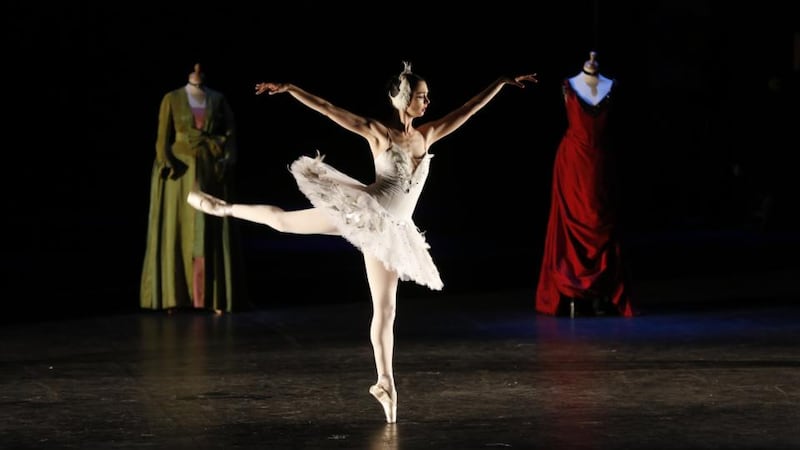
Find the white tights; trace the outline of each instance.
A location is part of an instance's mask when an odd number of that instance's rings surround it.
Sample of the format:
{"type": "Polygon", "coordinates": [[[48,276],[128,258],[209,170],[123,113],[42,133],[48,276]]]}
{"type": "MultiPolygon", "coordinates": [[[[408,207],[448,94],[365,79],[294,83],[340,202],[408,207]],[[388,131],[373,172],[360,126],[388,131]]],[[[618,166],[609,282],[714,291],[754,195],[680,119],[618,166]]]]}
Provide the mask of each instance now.
{"type": "MultiPolygon", "coordinates": [[[[365,254],[364,258],[367,278],[372,299],[373,313],[370,329],[370,336],[373,349],[378,379],[377,383],[397,399],[393,373],[394,323],[396,312],[396,296],[398,285],[398,277],[396,273],[387,269],[379,260],[365,254]]],[[[339,231],[331,222],[323,210],[314,208],[292,211],[286,211],[273,205],[256,205],[232,204],[229,213],[234,217],[266,225],[280,232],[299,234],[315,234],[340,235],[339,231]]]]}

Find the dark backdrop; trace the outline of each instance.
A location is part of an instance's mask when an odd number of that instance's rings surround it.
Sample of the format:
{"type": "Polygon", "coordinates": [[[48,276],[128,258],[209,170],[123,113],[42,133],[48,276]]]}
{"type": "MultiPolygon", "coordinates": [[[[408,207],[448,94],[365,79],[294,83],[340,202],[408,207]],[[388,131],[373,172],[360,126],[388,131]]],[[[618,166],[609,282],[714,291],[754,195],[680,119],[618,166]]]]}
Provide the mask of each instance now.
{"type": "MultiPolygon", "coordinates": [[[[183,85],[195,60],[205,64],[208,85],[227,94],[236,113],[241,141],[236,194],[242,202],[270,202],[289,208],[307,206],[285,167],[300,154],[326,153],[328,162],[368,182],[373,171],[366,143],[284,96],[255,97],[252,86],[262,80],[291,81],[356,113],[375,116],[386,112],[385,83],[408,59],[429,82],[432,102],[427,118],[436,118],[461,104],[501,74],[539,72],[540,85],[521,92],[506,89],[462,129],[434,146],[433,168],[415,218],[428,237],[448,292],[535,288],[549,199],[551,163],[565,124],[559,81],[578,72],[591,49],[598,50],[602,73],[617,80],[615,141],[621,156],[622,212],[635,274],[644,277],[666,277],[743,267],[794,264],[787,246],[796,244],[794,154],[797,149],[797,15],[784,1],[732,7],[726,2],[647,2],[641,6],[592,1],[439,7],[400,3],[393,12],[378,4],[366,9],[348,5],[323,6],[302,2],[243,7],[225,4],[201,9],[186,5],[120,3],[99,6],[5,2],[5,127],[4,215],[8,234],[2,269],[12,314],[37,316],[136,309],[145,238],[150,178],[159,102],[165,92],[183,85]]],[[[267,228],[241,222],[251,292],[257,305],[367,297],[359,254],[339,238],[282,236],[267,228]],[[320,288],[312,298],[290,295],[297,286],[320,288]]],[[[416,295],[436,295],[409,283],[402,285],[416,295]]]]}

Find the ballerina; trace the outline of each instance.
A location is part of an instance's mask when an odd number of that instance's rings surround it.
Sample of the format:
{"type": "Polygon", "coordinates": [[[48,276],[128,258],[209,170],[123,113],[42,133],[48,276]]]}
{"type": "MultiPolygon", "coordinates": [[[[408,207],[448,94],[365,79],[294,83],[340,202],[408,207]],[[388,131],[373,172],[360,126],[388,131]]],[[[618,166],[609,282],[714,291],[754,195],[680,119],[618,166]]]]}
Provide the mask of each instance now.
{"type": "Polygon", "coordinates": [[[443,283],[429,252],[429,246],[413,220],[412,215],[428,175],[432,155],[429,151],[431,145],[455,131],[498,94],[506,84],[525,88],[527,82],[537,82],[536,74],[499,78],[461,106],[442,117],[414,127],[413,120],[424,116],[430,102],[427,82],[411,70],[411,65],[405,61],[403,71],[389,80],[388,97],[395,111],[390,120],[382,121],[360,116],[337,106],[290,83],[261,82],[255,85],[255,95],[287,93],[304,105],[324,115],[340,126],[366,139],[372,154],[375,170],[375,181],[367,185],[339,171],[323,161],[324,155],[314,157],[302,156],[290,165],[290,170],[302,192],[314,207],[289,212],[273,205],[232,204],[202,192],[192,191],[187,200],[193,207],[208,214],[233,217],[266,225],[284,233],[340,235],[362,251],[373,306],[370,334],[377,374],[376,382],[368,390],[381,404],[387,423],[396,423],[398,398],[393,369],[394,331],[397,286],[400,280],[413,281],[434,290],[442,289],[443,283]]]}

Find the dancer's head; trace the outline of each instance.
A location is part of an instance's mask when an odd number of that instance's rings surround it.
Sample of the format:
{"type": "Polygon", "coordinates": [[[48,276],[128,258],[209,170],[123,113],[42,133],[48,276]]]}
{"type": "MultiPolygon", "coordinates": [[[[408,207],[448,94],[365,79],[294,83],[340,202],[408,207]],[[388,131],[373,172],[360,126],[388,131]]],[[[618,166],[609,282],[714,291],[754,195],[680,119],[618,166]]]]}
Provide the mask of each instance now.
{"type": "Polygon", "coordinates": [[[414,117],[418,117],[423,115],[429,103],[427,83],[422,77],[411,71],[411,63],[403,61],[404,69],[400,74],[390,79],[388,89],[388,94],[394,108],[401,112],[405,112],[414,117]]]}

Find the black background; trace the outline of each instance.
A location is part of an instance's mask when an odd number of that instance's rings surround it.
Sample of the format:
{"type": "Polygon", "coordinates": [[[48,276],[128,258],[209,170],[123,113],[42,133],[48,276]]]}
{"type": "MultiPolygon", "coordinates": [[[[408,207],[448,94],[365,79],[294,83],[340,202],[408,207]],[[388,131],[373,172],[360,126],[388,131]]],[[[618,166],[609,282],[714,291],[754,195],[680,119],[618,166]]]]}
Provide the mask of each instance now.
{"type": "MultiPolygon", "coordinates": [[[[240,148],[236,195],[240,201],[274,203],[289,209],[308,205],[285,167],[299,155],[322,151],[330,163],[368,183],[372,169],[367,143],[285,96],[253,96],[256,81],[290,81],[360,115],[377,116],[386,112],[385,82],[408,60],[428,82],[432,102],[427,118],[437,118],[469,99],[499,75],[538,72],[540,83],[521,92],[509,87],[465,126],[430,149],[436,155],[414,219],[427,234],[448,291],[535,288],[549,200],[553,154],[566,124],[559,82],[579,71],[590,50],[597,49],[603,74],[617,81],[614,137],[621,156],[622,211],[636,273],[645,277],[681,276],[693,271],[730,270],[730,254],[751,262],[753,239],[759,243],[754,266],[795,264],[788,250],[797,240],[795,157],[798,95],[797,16],[787,2],[761,2],[733,7],[727,2],[679,1],[624,5],[620,2],[574,1],[441,6],[397,3],[368,6],[331,2],[326,7],[304,2],[240,6],[230,2],[201,9],[190,5],[111,3],[105,5],[4,3],[5,157],[3,206],[7,235],[2,267],[8,305],[17,316],[134,310],[138,305],[138,285],[144,249],[150,180],[159,102],[164,93],[184,84],[194,62],[204,63],[208,85],[227,94],[238,120],[240,148]],[[770,206],[766,219],[759,214],[765,201],[770,206]],[[763,253],[764,241],[779,251],[763,253]]],[[[241,222],[252,297],[257,306],[299,301],[327,301],[366,293],[359,254],[339,238],[279,235],[268,228],[241,222]],[[300,299],[288,293],[299,285],[320,287],[320,297],[300,299]]],[[[429,291],[405,283],[415,295],[429,295],[429,291]]]]}

